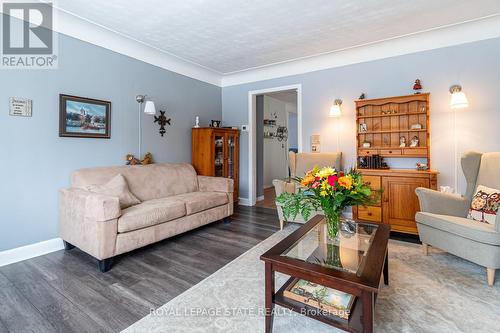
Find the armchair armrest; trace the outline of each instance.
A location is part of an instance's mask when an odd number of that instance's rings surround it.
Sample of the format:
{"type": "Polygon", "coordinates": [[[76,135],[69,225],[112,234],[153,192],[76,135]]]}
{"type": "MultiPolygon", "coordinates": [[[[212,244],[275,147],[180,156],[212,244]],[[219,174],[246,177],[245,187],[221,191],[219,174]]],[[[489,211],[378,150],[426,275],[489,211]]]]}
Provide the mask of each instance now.
{"type": "Polygon", "coordinates": [[[212,191],[216,192],[233,193],[234,191],[234,180],[229,178],[218,177],[204,176],[198,176],[198,180],[199,190],[203,192],[212,191]]]}
{"type": "Polygon", "coordinates": [[[291,193],[295,193],[297,188],[297,187],[296,183],[292,182],[287,182],[283,180],[278,179],[274,179],[272,183],[274,185],[275,189],[276,196],[278,196],[282,193],[284,192],[291,193]]]}
{"type": "Polygon", "coordinates": [[[425,188],[419,187],[415,191],[418,197],[421,211],[426,212],[443,215],[448,215],[461,217],[465,217],[468,211],[467,202],[465,198],[425,188]]]}
{"type": "Polygon", "coordinates": [[[60,189],[61,201],[61,209],[64,210],[70,211],[70,215],[75,216],[79,216],[85,219],[99,222],[112,220],[117,218],[122,214],[118,197],[109,196],[90,192],[83,189],[75,188],[71,188],[69,189],[60,189]]]}

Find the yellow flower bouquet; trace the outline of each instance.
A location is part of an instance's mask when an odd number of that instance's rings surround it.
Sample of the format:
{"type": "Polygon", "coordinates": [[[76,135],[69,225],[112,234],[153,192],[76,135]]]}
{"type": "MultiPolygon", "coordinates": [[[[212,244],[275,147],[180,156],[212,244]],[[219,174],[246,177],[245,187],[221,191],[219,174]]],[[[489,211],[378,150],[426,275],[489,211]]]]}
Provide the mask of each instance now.
{"type": "Polygon", "coordinates": [[[340,217],[345,207],[349,206],[362,205],[366,206],[374,201],[373,194],[369,187],[363,183],[361,175],[353,169],[348,172],[338,171],[331,167],[325,167],[321,168],[315,167],[306,173],[304,177],[294,179],[302,185],[297,192],[293,194],[284,192],[277,198],[277,202],[282,205],[283,213],[286,220],[293,219],[300,213],[305,220],[308,220],[312,210],[317,210],[321,207],[327,220],[328,235],[330,239],[336,239],[340,226],[340,217]]]}

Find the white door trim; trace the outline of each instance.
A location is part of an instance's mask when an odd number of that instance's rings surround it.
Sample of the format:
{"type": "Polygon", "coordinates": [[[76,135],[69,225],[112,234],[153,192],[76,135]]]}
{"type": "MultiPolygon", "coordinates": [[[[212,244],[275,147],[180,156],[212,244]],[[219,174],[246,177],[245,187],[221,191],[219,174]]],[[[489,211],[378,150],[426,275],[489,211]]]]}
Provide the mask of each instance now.
{"type": "Polygon", "coordinates": [[[256,126],[255,128],[256,120],[256,95],[268,93],[295,89],[297,92],[297,127],[298,151],[302,152],[302,84],[294,84],[292,85],[282,86],[257,90],[248,91],[248,110],[249,132],[248,150],[249,154],[249,163],[248,167],[249,179],[249,205],[253,206],[256,202],[256,126]]]}

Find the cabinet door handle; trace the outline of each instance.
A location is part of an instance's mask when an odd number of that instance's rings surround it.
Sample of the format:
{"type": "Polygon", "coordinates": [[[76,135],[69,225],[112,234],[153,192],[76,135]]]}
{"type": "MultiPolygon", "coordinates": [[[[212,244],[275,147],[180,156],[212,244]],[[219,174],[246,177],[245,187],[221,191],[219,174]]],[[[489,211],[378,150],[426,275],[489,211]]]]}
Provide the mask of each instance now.
{"type": "Polygon", "coordinates": [[[372,216],[372,212],[368,212],[367,216],[368,214],[368,216],[372,216]]]}

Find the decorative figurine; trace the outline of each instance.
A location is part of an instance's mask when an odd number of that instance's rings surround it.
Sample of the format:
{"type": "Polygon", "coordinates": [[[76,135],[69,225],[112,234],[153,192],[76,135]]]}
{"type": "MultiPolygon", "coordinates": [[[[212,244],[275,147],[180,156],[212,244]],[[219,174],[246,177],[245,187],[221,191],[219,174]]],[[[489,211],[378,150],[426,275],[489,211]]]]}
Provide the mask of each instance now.
{"type": "Polygon", "coordinates": [[[401,136],[399,142],[400,140],[400,144],[399,147],[404,148],[402,147],[406,147],[406,140],[405,136],[401,136]]]}
{"type": "Polygon", "coordinates": [[[368,141],[364,141],[363,144],[363,148],[369,148],[371,147],[371,143],[368,141]]]}
{"type": "Polygon", "coordinates": [[[219,120],[211,120],[211,122],[210,126],[216,128],[220,127],[221,125],[221,121],[219,120]]]}
{"type": "Polygon", "coordinates": [[[199,116],[196,116],[195,120],[195,124],[194,128],[200,128],[199,121],[199,116]]]}
{"type": "Polygon", "coordinates": [[[134,157],[135,156],[131,154],[127,154],[126,157],[126,165],[136,165],[141,164],[141,161],[138,159],[134,157]]]}
{"type": "Polygon", "coordinates": [[[171,125],[171,118],[166,119],[165,112],[160,110],[160,116],[154,116],[154,123],[158,123],[160,126],[159,134],[163,137],[166,132],[165,126],[168,124],[169,125],[171,125]]]}
{"type": "Polygon", "coordinates": [[[422,87],[421,83],[419,79],[416,79],[414,85],[413,84],[413,89],[415,92],[415,94],[420,94],[420,89],[421,91],[422,87]]]}
{"type": "Polygon", "coordinates": [[[418,147],[419,143],[419,138],[416,136],[415,136],[411,139],[410,146],[411,147],[418,147]]]}
{"type": "Polygon", "coordinates": [[[153,162],[153,158],[151,153],[149,152],[148,152],[143,156],[145,157],[141,160],[141,164],[144,165],[152,164],[153,162]]]}
{"type": "Polygon", "coordinates": [[[420,171],[424,171],[428,169],[428,165],[425,163],[416,163],[416,170],[420,171]]]}
{"type": "Polygon", "coordinates": [[[365,93],[363,93],[359,96],[359,100],[362,100],[366,98],[365,93]]]}

